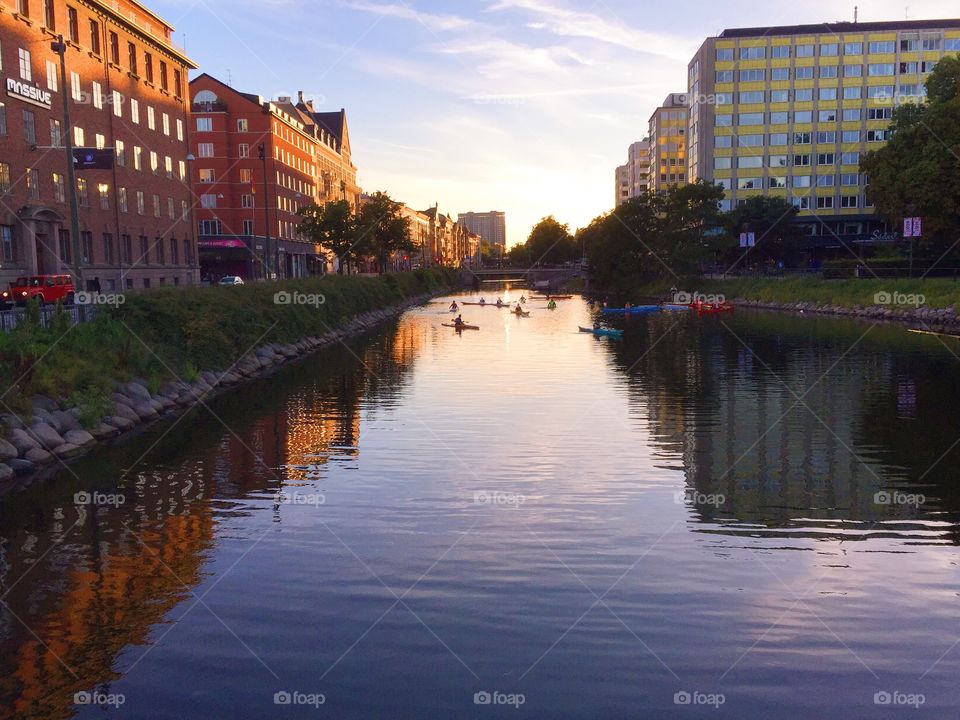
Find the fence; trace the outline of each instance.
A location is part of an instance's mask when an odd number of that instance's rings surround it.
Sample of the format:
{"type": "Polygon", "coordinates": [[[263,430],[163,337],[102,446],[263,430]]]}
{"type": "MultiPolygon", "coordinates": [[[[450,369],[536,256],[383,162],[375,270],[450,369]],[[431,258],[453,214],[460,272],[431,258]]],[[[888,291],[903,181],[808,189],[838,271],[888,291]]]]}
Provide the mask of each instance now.
{"type": "MultiPolygon", "coordinates": [[[[71,326],[92,321],[98,315],[100,308],[89,305],[72,305],[63,308],[69,318],[71,326]]],[[[8,332],[14,329],[23,319],[26,313],[26,308],[16,308],[0,311],[0,331],[8,332]]],[[[43,327],[48,327],[56,311],[56,305],[46,305],[40,309],[40,322],[43,327]]]]}

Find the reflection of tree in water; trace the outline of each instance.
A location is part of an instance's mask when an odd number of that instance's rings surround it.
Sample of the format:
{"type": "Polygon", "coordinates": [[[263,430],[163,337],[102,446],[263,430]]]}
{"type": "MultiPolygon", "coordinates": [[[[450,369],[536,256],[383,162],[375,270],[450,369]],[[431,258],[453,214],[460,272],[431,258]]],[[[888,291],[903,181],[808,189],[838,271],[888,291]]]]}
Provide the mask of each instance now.
{"type": "Polygon", "coordinates": [[[956,516],[960,498],[949,472],[960,455],[960,442],[926,478],[927,468],[957,441],[960,392],[945,381],[957,360],[945,352],[920,352],[900,328],[880,327],[861,338],[869,326],[823,318],[803,318],[763,313],[744,313],[719,318],[665,313],[632,322],[623,342],[610,345],[613,363],[629,377],[630,397],[649,415],[653,440],[666,454],[682,455],[688,487],[704,494],[723,494],[727,501],[719,507],[695,506],[701,520],[818,530],[829,520],[850,520],[871,528],[876,521],[930,519],[934,510],[945,509],[956,516]],[[920,507],[877,505],[874,494],[887,486],[932,497],[932,502],[920,507]]]}

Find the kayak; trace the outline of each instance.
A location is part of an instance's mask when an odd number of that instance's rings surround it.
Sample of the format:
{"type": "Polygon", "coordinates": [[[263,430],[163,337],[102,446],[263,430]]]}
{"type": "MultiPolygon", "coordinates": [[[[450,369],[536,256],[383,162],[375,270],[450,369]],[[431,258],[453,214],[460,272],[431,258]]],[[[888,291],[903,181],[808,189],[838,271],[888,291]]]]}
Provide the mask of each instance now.
{"type": "Polygon", "coordinates": [[[604,314],[634,314],[660,311],[660,305],[642,305],[640,306],[633,306],[629,308],[602,308],[601,311],[604,314]]]}
{"type": "Polygon", "coordinates": [[[578,325],[580,332],[591,333],[597,336],[606,336],[619,338],[623,336],[623,330],[602,328],[586,328],[578,325]]]}
{"type": "Polygon", "coordinates": [[[471,306],[491,307],[500,308],[510,308],[509,304],[504,303],[499,305],[493,302],[482,303],[476,302],[464,302],[460,305],[471,306]]]}
{"type": "Polygon", "coordinates": [[[662,310],[668,311],[672,311],[689,310],[693,308],[689,305],[685,304],[665,303],[660,306],[662,310]]]}
{"type": "Polygon", "coordinates": [[[695,310],[700,314],[716,314],[730,312],[734,312],[734,306],[728,303],[718,304],[719,305],[709,304],[703,304],[699,306],[691,305],[690,307],[695,310]]]}
{"type": "Polygon", "coordinates": [[[522,312],[511,311],[511,313],[520,317],[527,317],[531,316],[529,311],[520,311],[522,312]]]}
{"type": "Polygon", "coordinates": [[[572,299],[574,295],[548,295],[545,299],[552,300],[559,300],[572,299]]]}
{"type": "Polygon", "coordinates": [[[479,326],[464,324],[458,326],[454,323],[441,323],[444,327],[448,327],[460,330],[479,330],[479,326]]]}

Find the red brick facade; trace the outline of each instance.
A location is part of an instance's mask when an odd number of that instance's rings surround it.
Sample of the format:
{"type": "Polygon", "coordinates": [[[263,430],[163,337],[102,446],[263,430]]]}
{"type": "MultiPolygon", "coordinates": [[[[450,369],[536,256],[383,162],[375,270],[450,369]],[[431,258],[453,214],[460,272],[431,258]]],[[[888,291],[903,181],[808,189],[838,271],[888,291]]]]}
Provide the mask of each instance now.
{"type": "Polygon", "coordinates": [[[66,186],[66,154],[63,148],[63,103],[68,101],[75,145],[116,149],[113,170],[85,170],[76,172],[83,272],[88,283],[96,276],[104,290],[195,284],[198,280],[197,254],[187,162],[189,136],[187,71],[196,66],[171,42],[171,27],[134,0],[0,0],[0,76],[3,110],[0,143],[0,284],[22,275],[68,272],[72,263],[69,198],[66,186]],[[59,78],[59,58],[50,45],[61,34],[66,42],[66,84],[59,78]]]}

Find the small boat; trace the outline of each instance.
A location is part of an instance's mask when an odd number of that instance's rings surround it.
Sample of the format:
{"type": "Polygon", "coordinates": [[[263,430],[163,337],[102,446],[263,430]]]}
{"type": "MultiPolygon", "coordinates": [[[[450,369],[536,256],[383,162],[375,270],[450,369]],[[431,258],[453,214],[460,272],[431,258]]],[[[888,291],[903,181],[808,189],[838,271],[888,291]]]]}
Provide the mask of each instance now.
{"type": "Polygon", "coordinates": [[[575,296],[571,295],[547,295],[546,298],[548,300],[562,300],[571,299],[575,296]]]}
{"type": "Polygon", "coordinates": [[[940,337],[944,337],[956,339],[960,339],[960,335],[946,333],[934,331],[918,329],[910,328],[908,332],[916,334],[935,336],[940,337]]]}
{"type": "Polygon", "coordinates": [[[660,305],[639,305],[626,308],[602,308],[601,311],[604,314],[635,314],[660,311],[660,305]]]}
{"type": "Polygon", "coordinates": [[[684,304],[670,303],[664,303],[660,306],[663,311],[687,311],[693,308],[691,305],[684,304]]]}
{"type": "Polygon", "coordinates": [[[558,307],[555,301],[552,300],[548,303],[547,308],[549,310],[554,310],[558,307]]]}
{"type": "Polygon", "coordinates": [[[692,304],[690,307],[698,312],[698,314],[717,314],[730,312],[734,312],[734,306],[729,303],[723,303],[719,304],[699,304],[701,305],[692,304]]]}
{"type": "Polygon", "coordinates": [[[527,311],[523,311],[515,310],[510,312],[512,313],[510,314],[514,314],[520,317],[529,317],[531,312],[527,311]]]}
{"type": "Polygon", "coordinates": [[[578,325],[580,332],[587,333],[591,333],[597,336],[603,336],[619,338],[623,336],[624,330],[604,328],[586,328],[578,325]]]}
{"type": "Polygon", "coordinates": [[[458,326],[457,324],[453,323],[440,323],[445,327],[453,328],[459,330],[479,330],[479,326],[472,325],[464,323],[458,326]]]}

